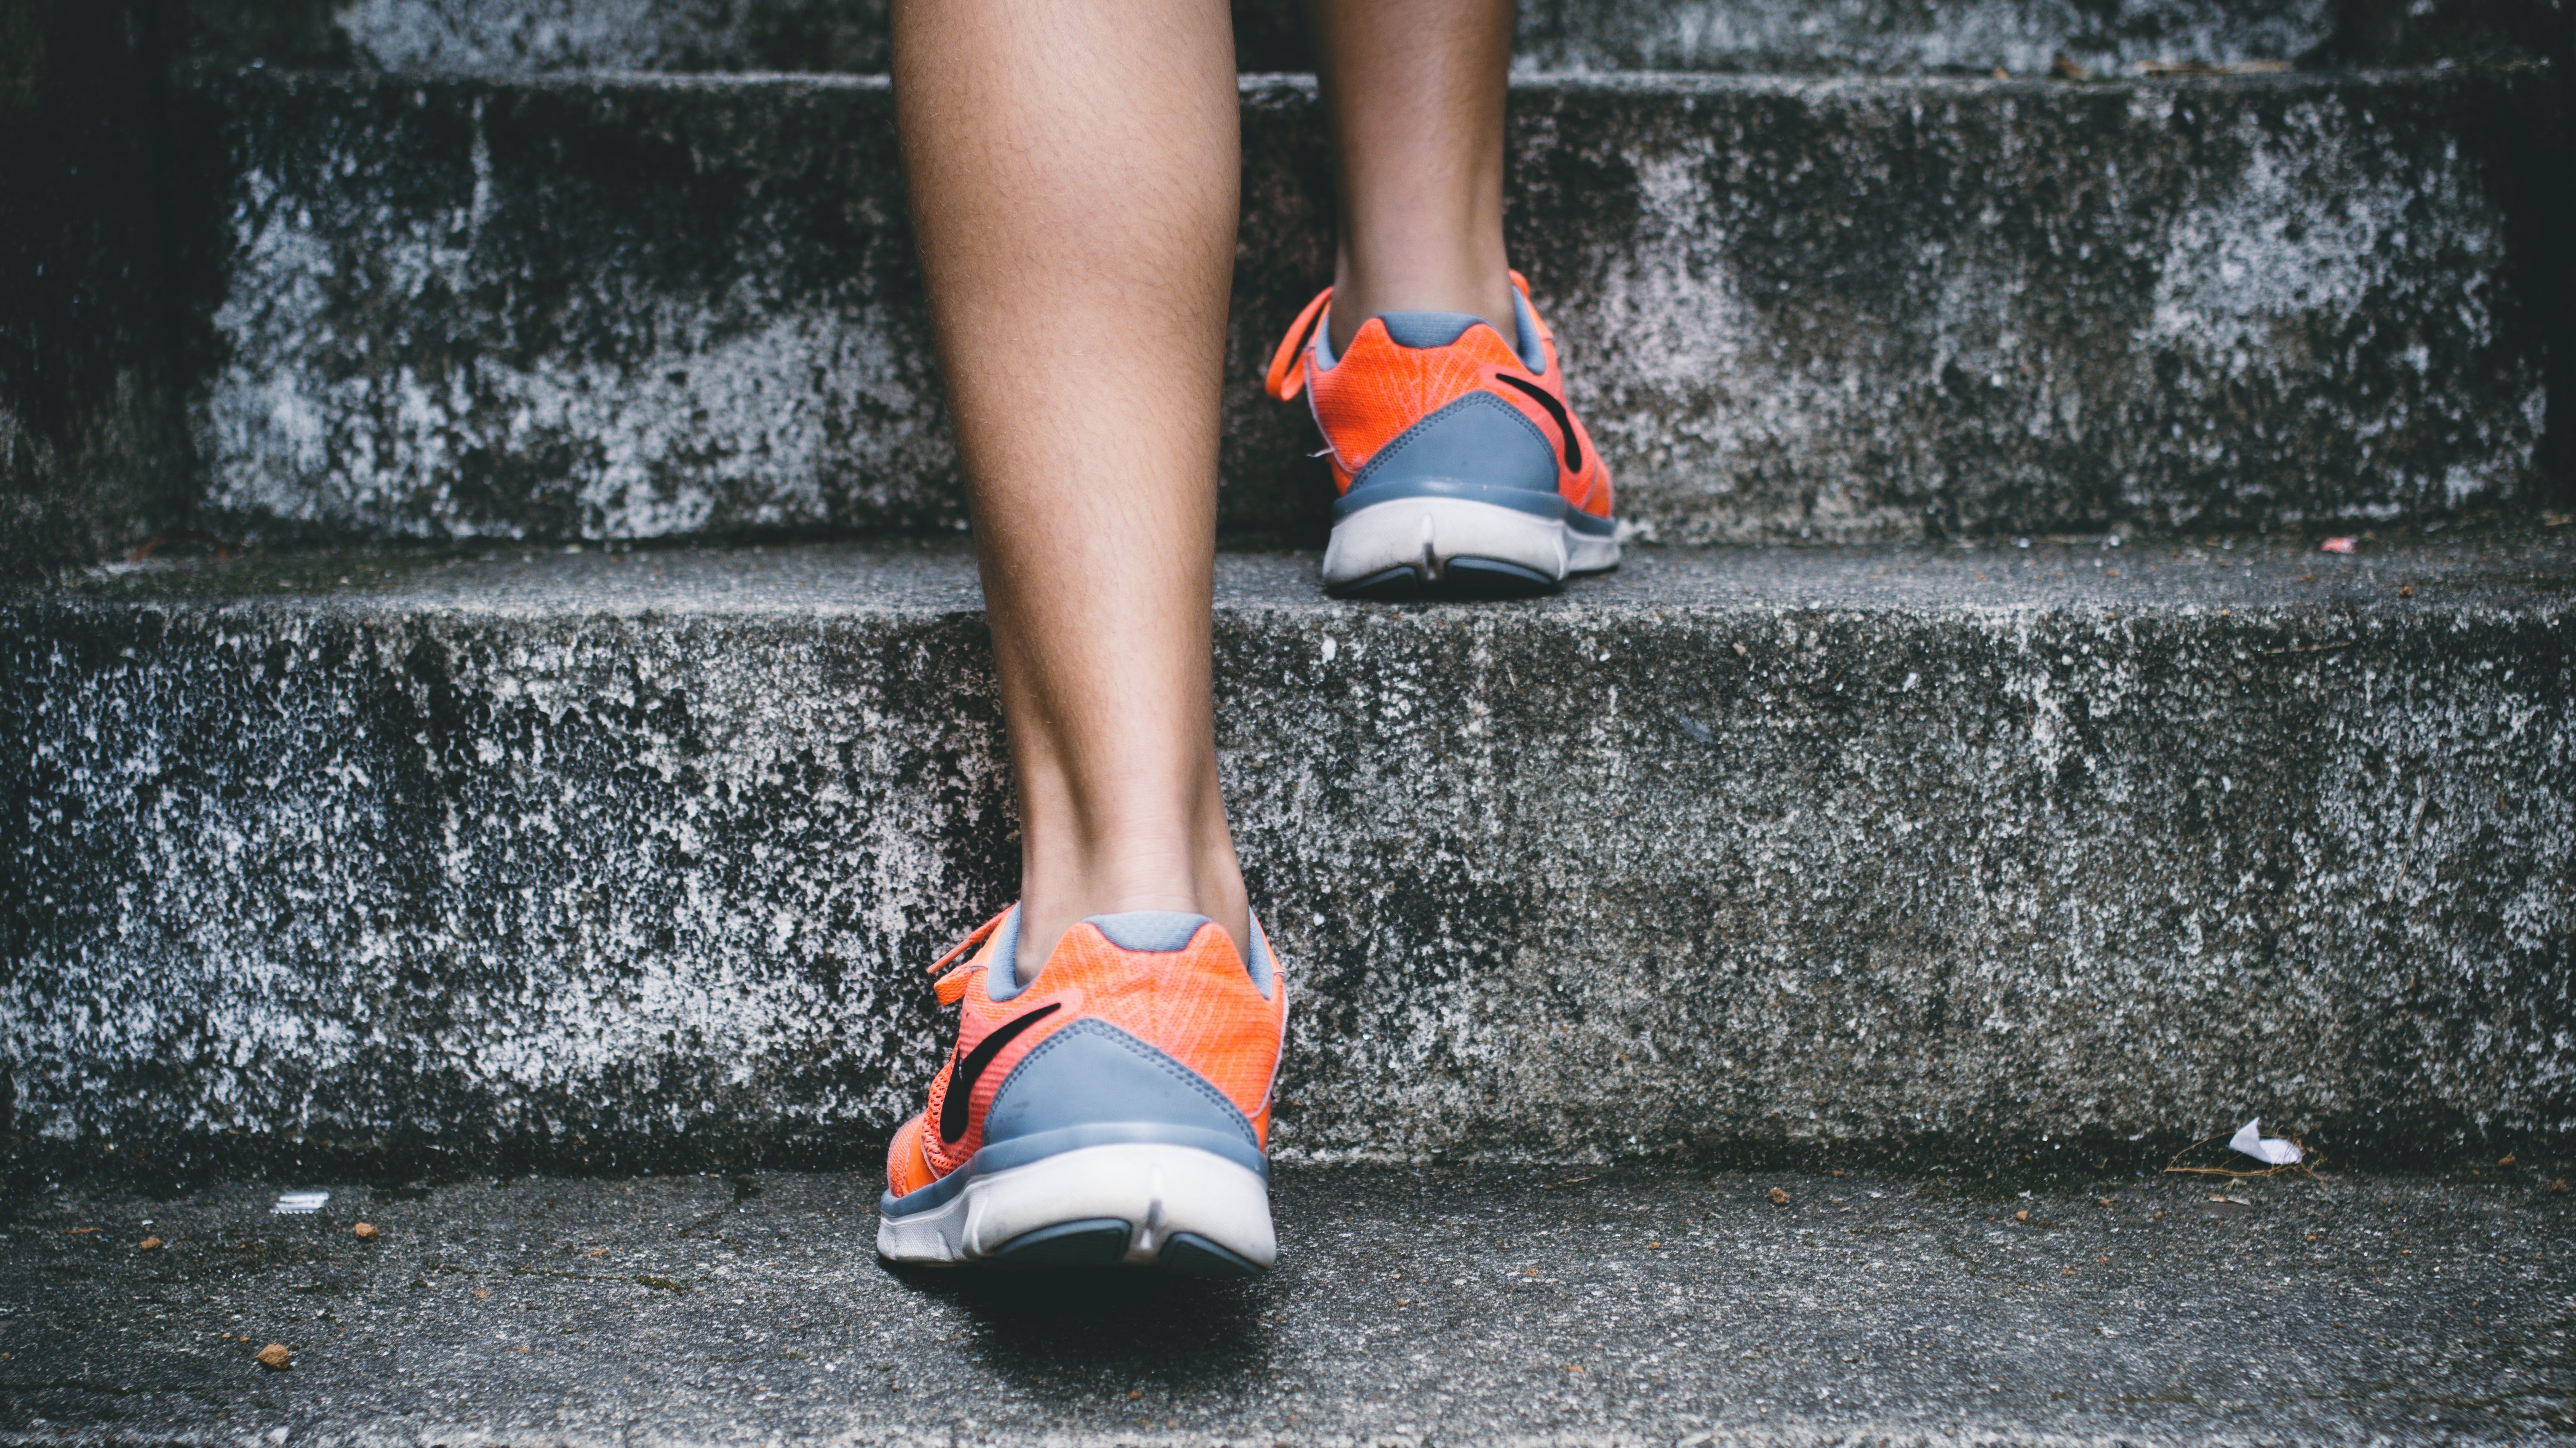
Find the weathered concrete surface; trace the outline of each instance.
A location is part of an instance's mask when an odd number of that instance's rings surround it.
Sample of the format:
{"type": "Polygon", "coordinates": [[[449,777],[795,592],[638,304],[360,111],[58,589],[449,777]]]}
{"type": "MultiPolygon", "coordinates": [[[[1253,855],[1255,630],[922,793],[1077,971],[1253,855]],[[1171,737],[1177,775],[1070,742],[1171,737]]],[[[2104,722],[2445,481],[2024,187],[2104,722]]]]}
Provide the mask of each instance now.
{"type": "MultiPolygon", "coordinates": [[[[1523,70],[1685,70],[1904,73],[1943,71],[2046,73],[2060,54],[2097,71],[2127,72],[2139,62],[2307,61],[2353,65],[2495,59],[2547,53],[2549,25],[2566,23],[2563,0],[1856,0],[1529,0],[1521,6],[1516,62],[1523,70]]],[[[881,72],[888,64],[883,0],[340,0],[191,0],[192,49],[226,63],[325,64],[420,72],[537,73],[570,70],[881,72]]],[[[1238,66],[1246,72],[1311,71],[1312,57],[1293,0],[1234,0],[1238,66]]]]}
{"type": "MultiPolygon", "coordinates": [[[[1790,82],[1711,79],[1527,83],[1515,91],[1511,244],[1567,346],[1574,397],[1619,476],[1622,512],[1651,537],[1680,542],[2433,516],[2527,499],[2544,418],[2544,328],[2522,296],[2537,240],[2510,205],[2545,189],[2523,127],[2556,103],[2534,75],[2425,75],[2069,86],[2035,82],[1790,82]]],[[[194,411],[211,525],[241,535],[640,537],[956,524],[963,510],[909,238],[884,85],[862,80],[423,81],[249,73],[205,84],[206,172],[231,177],[223,284],[210,318],[223,355],[194,411]]],[[[1308,83],[1246,82],[1246,199],[1229,355],[1222,523],[1236,537],[1319,539],[1329,495],[1304,411],[1262,398],[1257,378],[1278,333],[1330,270],[1326,151],[1308,83]]]]}
{"type": "Polygon", "coordinates": [[[330,1206],[310,1219],[267,1216],[272,1192],[237,1185],[170,1200],[48,1192],[0,1229],[0,1440],[16,1444],[484,1444],[1244,1444],[2141,1445],[2542,1442],[2576,1429],[2568,1344],[2576,1212],[2525,1166],[2479,1178],[2286,1180],[2231,1188],[2251,1210],[2213,1217],[2207,1179],[2121,1178],[2038,1192],[1881,1177],[1290,1170],[1276,1190],[1283,1267],[1251,1286],[894,1272],[872,1259],[872,1176],[578,1181],[530,1177],[392,1192],[337,1181],[330,1206]],[[291,1370],[265,1374],[252,1355],[272,1340],[292,1349],[291,1370]]]}
{"type": "Polygon", "coordinates": [[[160,79],[167,62],[146,4],[44,0],[0,9],[0,579],[92,563],[111,549],[132,547],[181,512],[189,468],[184,366],[174,353],[159,147],[160,79]]]}
{"type": "Polygon", "coordinates": [[[233,258],[214,326],[228,355],[199,406],[209,516],[243,532],[293,527],[386,534],[659,535],[769,527],[922,526],[961,516],[906,222],[885,88],[880,82],[604,83],[520,88],[247,76],[208,93],[231,132],[233,258]]]}
{"type": "Polygon", "coordinates": [[[1535,0],[1523,7],[1522,63],[1543,69],[1920,72],[1939,71],[2046,73],[2060,54],[2093,70],[2127,73],[2140,61],[2289,62],[2324,51],[2335,34],[2338,5],[2332,0],[2276,0],[2272,3],[2230,4],[2222,0],[2130,0],[2104,5],[2064,0],[1845,0],[1799,4],[1768,0],[1535,0]]]}
{"type": "MultiPolygon", "coordinates": [[[[1310,554],[1223,558],[1218,643],[1223,769],[1250,881],[1297,989],[1276,1141],[1288,1159],[1604,1159],[1646,1154],[2149,1152],[2263,1115],[2345,1155],[2561,1142],[2576,1123],[2576,565],[2564,527],[2526,539],[2380,546],[2343,559],[2289,545],[1644,551],[1557,601],[1452,609],[1345,608],[1319,597],[1310,554]]],[[[457,1155],[555,1162],[858,1160],[914,1105],[943,1048],[922,965],[1012,894],[1017,850],[976,589],[960,544],[387,563],[364,559],[131,574],[91,595],[20,597],[0,612],[0,920],[10,921],[0,1049],[24,1152],[143,1166],[457,1155]]]]}

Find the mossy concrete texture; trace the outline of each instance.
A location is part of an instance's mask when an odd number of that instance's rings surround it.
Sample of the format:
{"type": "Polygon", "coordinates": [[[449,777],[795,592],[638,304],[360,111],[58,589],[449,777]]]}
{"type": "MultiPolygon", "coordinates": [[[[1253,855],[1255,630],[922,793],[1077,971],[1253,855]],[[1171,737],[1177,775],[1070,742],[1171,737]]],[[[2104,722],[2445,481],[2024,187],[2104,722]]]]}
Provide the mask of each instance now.
{"type": "MultiPolygon", "coordinates": [[[[1287,1160],[2150,1151],[2262,1116],[2348,1154],[2559,1141],[2576,1123],[2576,680],[2569,677],[2576,573],[2564,527],[2523,537],[2372,543],[2348,557],[2291,544],[1635,551],[1626,568],[1546,602],[1447,608],[1347,607],[1319,595],[1311,555],[1226,555],[1217,621],[1220,750],[1249,881],[1296,991],[1276,1143],[1287,1160]]],[[[862,1159],[917,1102],[945,1044],[923,966],[1013,893],[1018,850],[978,593],[962,546],[873,545],[179,567],[11,601],[0,615],[0,908],[10,923],[0,1043],[21,1143],[95,1162],[235,1163],[437,1154],[522,1161],[862,1159]]]]}

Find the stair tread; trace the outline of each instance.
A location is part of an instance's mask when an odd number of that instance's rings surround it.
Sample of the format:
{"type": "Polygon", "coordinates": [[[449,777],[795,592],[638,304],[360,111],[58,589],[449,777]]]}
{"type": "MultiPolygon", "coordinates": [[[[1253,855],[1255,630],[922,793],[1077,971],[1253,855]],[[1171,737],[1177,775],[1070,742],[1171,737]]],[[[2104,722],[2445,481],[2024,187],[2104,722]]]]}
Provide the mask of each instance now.
{"type": "MultiPolygon", "coordinates": [[[[1602,611],[1822,609],[1978,613],[1999,609],[2105,609],[2131,615],[2221,609],[2531,607],[2554,611],[2576,595],[2576,530],[2504,525],[2375,538],[2348,554],[2323,552],[2313,537],[1993,539],[1958,542],[1749,547],[1631,546],[1620,569],[1571,579],[1559,596],[1514,602],[1431,607],[1460,616],[1580,617],[1602,611]]],[[[483,552],[328,551],[100,569],[68,597],[199,604],[292,599],[307,606],[552,613],[760,614],[947,613],[981,607],[970,543],[934,538],[627,550],[506,545],[483,552]]],[[[1365,617],[1384,608],[1333,600],[1323,592],[1313,551],[1227,552],[1218,554],[1216,605],[1221,612],[1280,610],[1365,617]]]]}
{"type": "Polygon", "coordinates": [[[114,1444],[236,1438],[250,1421],[315,1442],[637,1441],[674,1447],[759,1441],[1271,1442],[2132,1444],[2528,1441],[2562,1431],[2576,1388],[2565,1354],[2563,1302],[2576,1285],[2574,1196],[2547,1191],[2548,1173],[2481,1163],[2486,1175],[2285,1177],[2251,1184],[2153,1175],[2022,1183],[1987,1177],[1543,1170],[1282,1170],[1274,1191],[1283,1265],[1245,1286],[892,1270],[872,1257],[873,1174],[485,1179],[399,1192],[306,1173],[282,1184],[333,1190],[315,1216],[269,1216],[278,1187],[243,1183],[149,1197],[77,1190],[30,1194],[0,1242],[0,1298],[12,1304],[0,1434],[114,1444]],[[270,1341],[290,1348],[292,1368],[267,1374],[252,1359],[270,1341]]]}

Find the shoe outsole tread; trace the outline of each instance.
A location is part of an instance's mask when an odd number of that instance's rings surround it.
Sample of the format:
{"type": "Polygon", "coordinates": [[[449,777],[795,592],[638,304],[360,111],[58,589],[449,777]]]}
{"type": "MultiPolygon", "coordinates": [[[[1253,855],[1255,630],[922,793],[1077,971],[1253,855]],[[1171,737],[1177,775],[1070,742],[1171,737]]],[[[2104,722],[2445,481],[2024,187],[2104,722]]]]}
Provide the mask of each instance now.
{"type": "Polygon", "coordinates": [[[1440,571],[1431,574],[1416,566],[1397,566],[1330,590],[1335,596],[1365,601],[1394,602],[1425,600],[1479,601],[1536,597],[1558,592],[1560,583],[1535,570],[1502,560],[1462,556],[1449,559],[1440,571]]]}
{"type": "Polygon", "coordinates": [[[996,1266],[1031,1269],[1116,1266],[1123,1260],[1133,1233],[1129,1223],[1112,1217],[1069,1222],[1025,1233],[993,1251],[990,1260],[996,1266]]]}
{"type": "Polygon", "coordinates": [[[1130,1263],[1127,1252],[1135,1234],[1132,1224],[1115,1218],[1077,1220],[1025,1233],[992,1252],[983,1265],[998,1269],[1032,1271],[1104,1269],[1132,1266],[1181,1276],[1226,1280],[1259,1277],[1265,1268],[1195,1233],[1179,1232],[1166,1239],[1152,1263],[1130,1263]]]}

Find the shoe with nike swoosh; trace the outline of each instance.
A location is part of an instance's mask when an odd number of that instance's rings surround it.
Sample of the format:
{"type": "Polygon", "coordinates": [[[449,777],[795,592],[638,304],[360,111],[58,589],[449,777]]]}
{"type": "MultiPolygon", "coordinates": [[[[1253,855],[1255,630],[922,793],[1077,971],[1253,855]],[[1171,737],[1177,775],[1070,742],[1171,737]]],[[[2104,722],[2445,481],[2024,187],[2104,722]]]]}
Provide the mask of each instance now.
{"type": "Polygon", "coordinates": [[[1202,1275],[1248,1275],[1271,1267],[1277,1254],[1268,1203],[1266,1133],[1286,1010],[1286,984],[1256,920],[1249,966],[1221,927],[1204,916],[1154,911],[1094,916],[1070,929],[1032,980],[1017,979],[1018,909],[995,916],[934,965],[941,1004],[962,1006],[958,1044],[930,1087],[927,1109],[901,1126],[890,1145],[877,1248],[890,1261],[1060,1267],[1129,1265],[1202,1275]]]}
{"type": "Polygon", "coordinates": [[[1317,296],[1298,317],[1271,362],[1266,390],[1281,401],[1305,394],[1326,441],[1339,496],[1322,575],[1335,593],[1376,598],[1439,594],[1492,596],[1546,592],[1569,574],[1613,568],[1621,554],[1609,471],[1567,405],[1555,342],[1528,300],[1526,281],[1513,272],[1516,337],[1507,340],[1479,316],[1444,312],[1387,312],[1367,319],[1338,356],[1329,347],[1331,289],[1317,296]]]}

